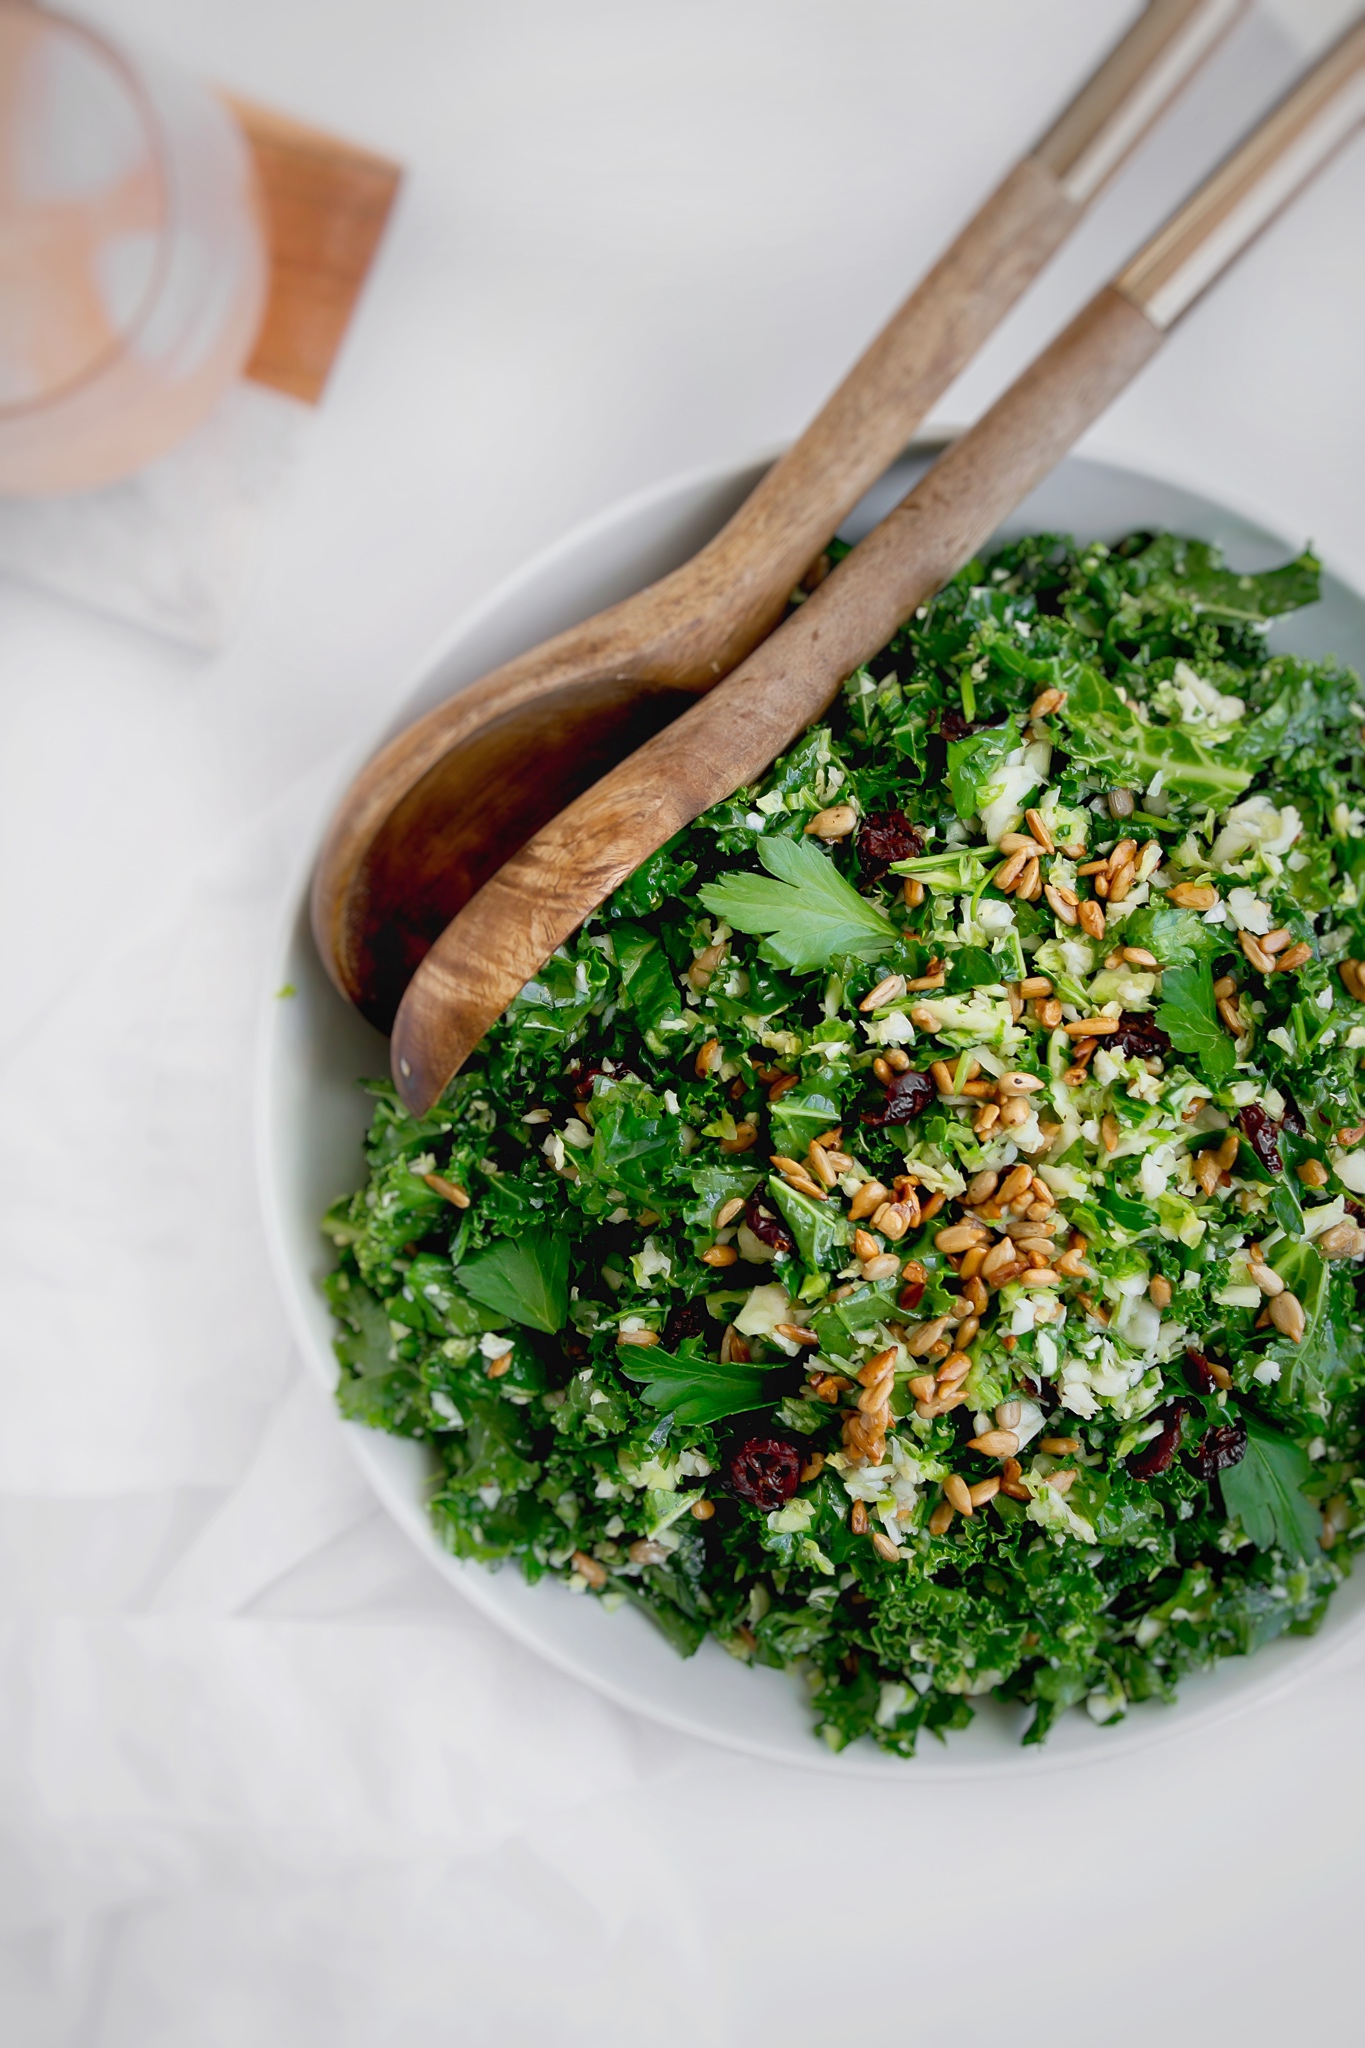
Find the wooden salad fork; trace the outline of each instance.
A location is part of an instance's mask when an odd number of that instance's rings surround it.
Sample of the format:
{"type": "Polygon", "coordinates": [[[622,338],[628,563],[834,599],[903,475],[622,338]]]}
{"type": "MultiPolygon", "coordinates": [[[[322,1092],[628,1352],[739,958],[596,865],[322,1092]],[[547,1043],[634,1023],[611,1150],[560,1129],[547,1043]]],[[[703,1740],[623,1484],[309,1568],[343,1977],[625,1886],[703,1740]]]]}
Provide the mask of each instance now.
{"type": "Polygon", "coordinates": [[[393,1075],[407,1105],[418,1114],[430,1107],[493,1022],[550,955],[638,864],[702,811],[752,781],[831,704],[845,679],[964,564],[1160,347],[1167,332],[1365,121],[1365,19],[1347,33],[900,503],[724,682],[618,766],[525,844],[474,896],[427,954],[399,1006],[392,1037],[393,1075]]]}
{"type": "Polygon", "coordinates": [[[648,588],[486,675],[407,728],[369,763],[343,798],[324,843],[314,881],[311,916],[317,945],[334,982],[371,1020],[387,1028],[414,968],[455,913],[518,847],[600,775],[732,671],[778,622],[792,593],[856,502],[902,452],[917,426],[1050,258],[1122,161],[1242,11],[1247,0],[1154,0],[1035,148],[1005,178],[870,347],[801,438],[768,472],[722,531],[688,563],[648,588]]]}

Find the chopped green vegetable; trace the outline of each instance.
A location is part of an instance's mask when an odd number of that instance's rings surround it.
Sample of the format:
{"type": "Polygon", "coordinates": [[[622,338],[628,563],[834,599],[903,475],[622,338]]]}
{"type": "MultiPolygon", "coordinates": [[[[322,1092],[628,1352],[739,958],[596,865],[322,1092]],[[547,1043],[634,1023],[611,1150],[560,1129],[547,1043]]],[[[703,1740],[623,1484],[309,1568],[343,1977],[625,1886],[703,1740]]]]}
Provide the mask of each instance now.
{"type": "Polygon", "coordinates": [[[1365,744],[1361,684],[1345,667],[1267,648],[1265,624],[1316,595],[1312,556],[1245,577],[1203,542],[1138,534],[1107,547],[1034,536],[964,570],[847,683],[841,703],[763,776],[677,834],[529,983],[430,1116],[410,1119],[389,1083],[378,1083],[363,1186],[328,1211],[342,1413],[430,1447],[435,1528],[454,1552],[639,1607],[683,1656],[712,1634],[735,1658],[802,1670],[825,1742],[871,1741],[904,1755],[998,1704],[1028,1708],[1031,1743],[1079,1704],[1100,1724],[1176,1692],[1185,1673],[1315,1625],[1365,1539],[1365,1235],[1354,1204],[1365,1180],[1365,744]],[[831,810],[849,830],[825,843],[806,829],[831,810]]]}
{"type": "Polygon", "coordinates": [[[1020,743],[1017,723],[1011,721],[1004,725],[984,730],[963,740],[950,742],[947,749],[949,785],[959,819],[969,820],[975,817],[991,799],[1000,770],[1007,757],[1020,743]]]}
{"type": "Polygon", "coordinates": [[[1158,726],[1139,719],[1133,708],[1105,678],[1090,668],[1081,668],[1070,678],[1065,711],[1068,749],[1074,759],[1102,772],[1113,786],[1149,787],[1159,773],[1165,793],[1179,795],[1184,801],[1225,807],[1247,788],[1252,778],[1251,771],[1211,751],[1199,738],[1177,726],[1158,726]]]}

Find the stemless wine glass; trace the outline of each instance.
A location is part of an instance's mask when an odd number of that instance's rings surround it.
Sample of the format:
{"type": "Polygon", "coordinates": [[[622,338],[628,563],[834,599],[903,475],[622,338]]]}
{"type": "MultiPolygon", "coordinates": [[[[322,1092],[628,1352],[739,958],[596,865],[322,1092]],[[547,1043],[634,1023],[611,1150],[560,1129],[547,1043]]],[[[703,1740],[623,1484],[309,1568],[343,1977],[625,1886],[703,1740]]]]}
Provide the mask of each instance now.
{"type": "Polygon", "coordinates": [[[187,434],[240,374],[262,321],[268,277],[268,256],[255,174],[247,142],[225,106],[211,92],[162,61],[114,44],[86,25],[22,0],[0,0],[0,494],[58,493],[89,488],[134,472],[187,434]]]}

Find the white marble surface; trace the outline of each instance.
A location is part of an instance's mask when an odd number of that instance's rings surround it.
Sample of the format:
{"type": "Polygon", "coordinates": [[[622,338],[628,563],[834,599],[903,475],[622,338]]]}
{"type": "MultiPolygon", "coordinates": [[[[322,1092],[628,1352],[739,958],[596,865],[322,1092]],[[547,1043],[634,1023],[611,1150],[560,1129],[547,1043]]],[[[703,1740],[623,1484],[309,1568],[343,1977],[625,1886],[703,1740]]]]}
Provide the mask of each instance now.
{"type": "MultiPolygon", "coordinates": [[[[1291,1700],[1149,1753],[1019,1789],[847,1786],[722,1755],[628,1719],[494,1635],[376,1513],[289,1347],[259,1238],[248,1135],[254,1003],[283,889],[345,752],[379,721],[426,646],[490,581],[578,518],[666,472],[744,453],[794,431],[905,287],[1132,10],[1114,0],[690,0],[502,0],[97,0],[92,18],[149,36],[208,75],[403,158],[412,173],[238,639],[205,659],[0,582],[0,919],[8,993],[0,1029],[3,1422],[0,1437],[0,2032],[25,2048],[370,2048],[370,2044],[818,2042],[852,2026],[912,2041],[1276,2042],[1296,2031],[1353,2039],[1365,1787],[1356,1763],[1365,1671],[1349,1656],[1291,1700]]],[[[1092,438],[1300,531],[1365,581],[1363,147],[1358,143],[1192,320],[1092,438]]],[[[945,419],[977,411],[1345,10],[1327,0],[1283,0],[1244,31],[944,405],[945,419]]]]}

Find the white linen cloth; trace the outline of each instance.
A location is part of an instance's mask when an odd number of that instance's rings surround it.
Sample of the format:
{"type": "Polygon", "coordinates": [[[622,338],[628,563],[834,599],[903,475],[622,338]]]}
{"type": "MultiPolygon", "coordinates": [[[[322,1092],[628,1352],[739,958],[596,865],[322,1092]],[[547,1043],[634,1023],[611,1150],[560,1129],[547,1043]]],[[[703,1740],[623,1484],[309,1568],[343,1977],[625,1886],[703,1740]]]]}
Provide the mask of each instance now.
{"type": "MultiPolygon", "coordinates": [[[[349,0],[104,0],[90,10],[237,88],[380,146],[413,168],[261,587],[236,645],[205,660],[0,583],[0,915],[8,998],[0,1028],[3,1405],[0,1452],[0,2038],[30,2048],[428,2048],[428,2044],[814,2043],[869,2032],[909,2042],[1273,2042],[1306,2032],[1353,2038],[1365,1787],[1357,1763],[1365,1645],[1277,1704],[1115,1761],[1019,1783],[872,1785],[762,1766],[635,1721],[503,1639],[423,1562],[375,1505],[289,1344],[257,1221],[250,1133],[254,1014],[284,896],[350,750],[387,714],[426,643],[501,573],[573,520],[666,472],[744,453],[795,429],[920,269],[1129,15],[1117,0],[841,0],[443,4],[349,0]]],[[[1357,145],[1192,320],[1092,441],[1245,504],[1365,580],[1362,151],[1357,145]]],[[[970,417],[1094,284],[1343,10],[1294,0],[1246,29],[946,403],[944,418],[970,417]]]]}

